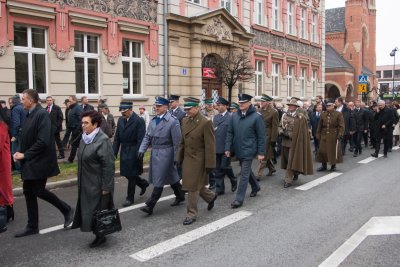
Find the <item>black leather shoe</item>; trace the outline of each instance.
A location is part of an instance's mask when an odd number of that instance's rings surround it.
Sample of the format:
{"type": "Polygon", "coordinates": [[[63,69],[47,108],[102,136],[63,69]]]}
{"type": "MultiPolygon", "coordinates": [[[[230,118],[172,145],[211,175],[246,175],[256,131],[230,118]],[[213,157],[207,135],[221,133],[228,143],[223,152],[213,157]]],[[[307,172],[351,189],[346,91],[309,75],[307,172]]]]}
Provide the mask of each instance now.
{"type": "Polygon", "coordinates": [[[66,214],[64,216],[65,221],[64,224],[64,228],[66,228],[73,222],[74,214],[74,209],[72,208],[70,208],[70,211],[66,214]]]}
{"type": "Polygon", "coordinates": [[[96,236],[95,240],[89,245],[90,248],[94,248],[97,247],[106,242],[106,237],[102,236],[103,237],[96,236]]]}
{"type": "Polygon", "coordinates": [[[355,153],[354,152],[353,157],[357,157],[358,155],[359,154],[355,153]]]}
{"type": "Polygon", "coordinates": [[[123,207],[127,207],[132,205],[134,202],[129,200],[127,200],[123,203],[123,207]]]}
{"type": "Polygon", "coordinates": [[[209,188],[207,189],[214,190],[215,189],[215,185],[209,185],[209,188]]]}
{"type": "Polygon", "coordinates": [[[328,169],[324,166],[322,166],[318,168],[317,171],[318,172],[326,171],[328,169]]]}
{"type": "Polygon", "coordinates": [[[60,155],[56,158],[59,159],[64,159],[66,157],[64,155],[60,155]]]}
{"type": "Polygon", "coordinates": [[[241,204],[240,202],[236,200],[231,203],[231,208],[236,209],[234,208],[238,208],[242,206],[242,202],[241,204]]]}
{"type": "Polygon", "coordinates": [[[140,210],[148,214],[148,215],[152,215],[153,211],[153,208],[146,205],[146,206],[141,208],[140,210]]]}
{"type": "Polygon", "coordinates": [[[250,193],[250,197],[256,197],[257,196],[257,192],[260,191],[260,188],[256,189],[258,190],[253,191],[250,193]]]}
{"type": "Polygon", "coordinates": [[[231,191],[234,192],[237,190],[238,182],[237,181],[233,183],[232,183],[231,187],[231,191]]]}
{"type": "Polygon", "coordinates": [[[335,164],[331,166],[330,170],[331,172],[336,171],[336,165],[335,164]]]}
{"type": "Polygon", "coordinates": [[[25,229],[20,232],[19,232],[14,235],[16,238],[23,237],[31,235],[37,234],[39,233],[39,229],[37,228],[32,228],[26,227],[25,229]]]}
{"type": "Polygon", "coordinates": [[[5,226],[4,226],[0,228],[0,233],[2,233],[6,231],[7,231],[7,227],[5,226]]]}
{"type": "Polygon", "coordinates": [[[387,158],[387,154],[383,154],[385,155],[382,157],[387,158]]]}
{"type": "Polygon", "coordinates": [[[287,188],[292,186],[292,184],[290,183],[285,182],[284,184],[284,188],[287,188]]]}
{"type": "Polygon", "coordinates": [[[378,154],[376,153],[372,153],[371,156],[377,158],[378,156],[378,154]]]}
{"type": "Polygon", "coordinates": [[[171,206],[178,206],[181,202],[185,201],[185,197],[181,198],[176,198],[174,202],[169,205],[171,206]]]}
{"type": "Polygon", "coordinates": [[[186,217],[183,222],[183,225],[189,225],[196,221],[196,219],[188,217],[186,217]]]}
{"type": "Polygon", "coordinates": [[[215,202],[216,198],[217,200],[218,194],[215,194],[215,197],[208,203],[207,210],[209,211],[213,209],[215,202]]]}
{"type": "Polygon", "coordinates": [[[146,186],[145,184],[145,186],[141,188],[141,190],[139,194],[141,196],[145,194],[146,190],[149,185],[148,182],[146,186]]]}
{"type": "Polygon", "coordinates": [[[276,171],[274,168],[273,170],[269,170],[268,174],[266,175],[268,176],[272,176],[276,171]]]}
{"type": "Polygon", "coordinates": [[[294,174],[293,180],[295,181],[298,180],[299,174],[294,174]]]}
{"type": "Polygon", "coordinates": [[[218,196],[223,195],[226,193],[223,191],[221,191],[217,193],[218,196]]]}

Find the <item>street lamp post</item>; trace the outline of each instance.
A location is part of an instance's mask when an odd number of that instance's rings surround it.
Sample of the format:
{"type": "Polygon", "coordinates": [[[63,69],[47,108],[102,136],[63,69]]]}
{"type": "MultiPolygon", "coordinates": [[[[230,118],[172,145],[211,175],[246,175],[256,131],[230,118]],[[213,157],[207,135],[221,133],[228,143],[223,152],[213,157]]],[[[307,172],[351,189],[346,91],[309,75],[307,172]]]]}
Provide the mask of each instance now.
{"type": "Polygon", "coordinates": [[[392,95],[393,99],[395,98],[394,89],[395,85],[394,87],[395,81],[395,59],[396,53],[398,50],[398,48],[396,47],[391,51],[390,56],[392,56],[394,58],[393,71],[392,75],[393,79],[392,88],[392,95]]]}

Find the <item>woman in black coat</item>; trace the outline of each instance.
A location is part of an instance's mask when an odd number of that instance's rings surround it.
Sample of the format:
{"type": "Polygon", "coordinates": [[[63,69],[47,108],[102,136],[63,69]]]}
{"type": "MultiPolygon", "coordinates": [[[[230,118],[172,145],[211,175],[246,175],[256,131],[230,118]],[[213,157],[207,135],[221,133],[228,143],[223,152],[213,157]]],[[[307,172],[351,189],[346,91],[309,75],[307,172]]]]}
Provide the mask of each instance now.
{"type": "MultiPolygon", "coordinates": [[[[79,193],[75,216],[72,228],[80,228],[82,232],[88,232],[92,231],[92,222],[93,214],[98,210],[104,210],[113,206],[112,196],[114,188],[114,180],[115,166],[112,146],[110,140],[106,134],[101,131],[100,127],[102,120],[102,116],[96,111],[89,111],[82,114],[82,125],[83,133],[78,152],[78,187],[79,193]]],[[[96,236],[95,240],[90,245],[90,247],[97,247],[106,241],[105,236],[96,236]]]]}

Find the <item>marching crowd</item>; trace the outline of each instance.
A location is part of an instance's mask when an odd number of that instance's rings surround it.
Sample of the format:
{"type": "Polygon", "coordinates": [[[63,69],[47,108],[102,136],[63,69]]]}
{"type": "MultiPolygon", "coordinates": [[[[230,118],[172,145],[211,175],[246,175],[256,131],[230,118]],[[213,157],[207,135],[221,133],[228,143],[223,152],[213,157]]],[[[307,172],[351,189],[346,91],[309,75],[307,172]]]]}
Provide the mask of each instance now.
{"type": "MultiPolygon", "coordinates": [[[[359,100],[346,103],[342,97],[325,101],[318,95],[312,104],[293,97],[284,105],[265,94],[254,98],[247,94],[238,94],[238,103],[230,103],[222,97],[205,100],[205,108],[201,109],[201,101],[193,97],[184,98],[183,111],[179,104],[180,96],[156,97],[154,104],[155,115],[152,119],[142,105],[138,114],[133,111],[133,102],[120,102],[119,110],[121,115],[116,124],[104,100],[100,99],[97,111],[89,104],[87,97],[82,97],[80,105],[74,95],[65,100],[66,130],[62,141],[60,136],[64,115],[51,96],[46,98],[46,108],[41,107],[38,92],[29,88],[22,93],[22,99],[17,95],[9,99],[10,110],[4,101],[0,101],[0,152],[1,158],[0,179],[0,232],[7,230],[5,222],[14,219],[11,174],[11,168],[21,173],[28,217],[27,226],[20,232],[16,233],[15,238],[39,233],[38,197],[57,207],[64,216],[64,227],[79,228],[85,232],[92,232],[93,212],[114,207],[113,194],[114,189],[115,157],[120,156],[120,175],[127,178],[128,184],[124,207],[134,204],[136,185],[141,189],[140,195],[144,194],[149,184],[153,184],[153,190],[141,211],[149,215],[153,213],[165,185],[170,185],[176,197],[171,206],[177,206],[187,198],[187,210],[182,224],[187,225],[194,223],[198,216],[197,202],[200,196],[208,205],[207,210],[213,209],[217,197],[225,193],[224,176],[229,178],[232,192],[236,192],[230,208],[238,208],[243,206],[248,183],[251,188],[250,197],[256,197],[261,188],[259,182],[267,168],[267,176],[272,176],[276,172],[277,158],[281,158],[281,168],[285,170],[283,187],[288,188],[302,175],[309,175],[314,173],[313,161],[319,162],[318,172],[335,171],[338,163],[342,163],[348,145],[354,157],[361,155],[365,147],[371,146],[375,149],[372,157],[378,157],[382,139],[384,158],[399,142],[400,126],[399,122],[400,110],[399,104],[394,101],[389,105],[382,100],[370,102],[368,107],[359,100]],[[47,178],[60,174],[57,160],[65,157],[64,151],[66,147],[72,148],[67,162],[73,162],[77,154],[78,162],[78,198],[75,210],[46,188],[47,178]],[[142,179],[144,155],[150,150],[149,180],[142,179]],[[240,171],[236,177],[231,166],[232,161],[239,161],[240,171]],[[255,157],[258,161],[258,166],[254,174],[251,166],[255,157]],[[57,157],[56,145],[59,153],[57,157]]],[[[97,247],[106,241],[105,236],[97,234],[90,246],[97,247]]]]}

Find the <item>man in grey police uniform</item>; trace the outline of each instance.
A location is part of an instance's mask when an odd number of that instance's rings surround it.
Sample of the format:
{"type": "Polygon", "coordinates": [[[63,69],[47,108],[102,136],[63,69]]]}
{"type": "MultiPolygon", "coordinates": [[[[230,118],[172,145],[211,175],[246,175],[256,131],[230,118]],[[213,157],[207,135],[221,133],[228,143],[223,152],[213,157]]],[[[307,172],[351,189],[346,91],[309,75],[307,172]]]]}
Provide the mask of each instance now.
{"type": "Polygon", "coordinates": [[[186,115],[186,114],[179,106],[179,100],[180,96],[178,95],[170,95],[168,101],[169,99],[169,108],[170,108],[169,112],[176,117],[179,120],[180,124],[182,120],[186,115]]]}
{"type": "Polygon", "coordinates": [[[176,117],[170,114],[168,110],[169,101],[162,97],[156,97],[155,103],[157,116],[152,119],[138,151],[138,158],[143,158],[145,152],[150,145],[152,149],[151,153],[149,173],[149,182],[153,184],[154,188],[150,198],[145,202],[146,206],[140,210],[151,215],[156,204],[162,194],[164,185],[170,184],[176,197],[175,201],[170,206],[176,206],[185,199],[177,170],[174,164],[176,153],[182,137],[179,122],[176,117]]]}

